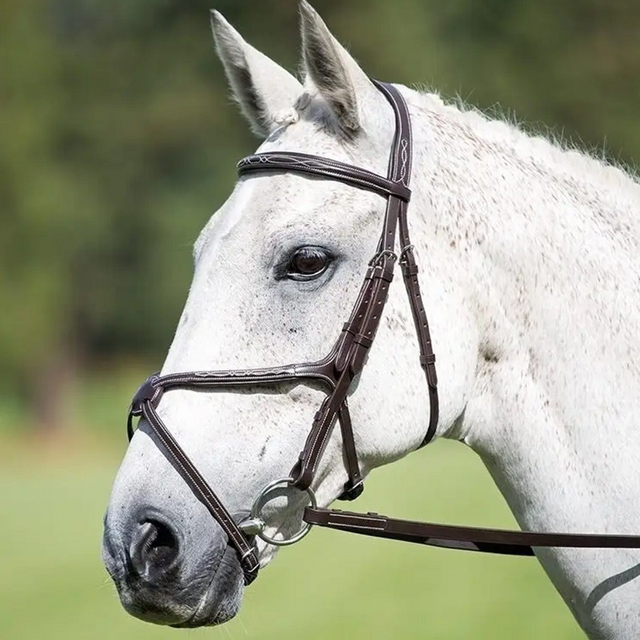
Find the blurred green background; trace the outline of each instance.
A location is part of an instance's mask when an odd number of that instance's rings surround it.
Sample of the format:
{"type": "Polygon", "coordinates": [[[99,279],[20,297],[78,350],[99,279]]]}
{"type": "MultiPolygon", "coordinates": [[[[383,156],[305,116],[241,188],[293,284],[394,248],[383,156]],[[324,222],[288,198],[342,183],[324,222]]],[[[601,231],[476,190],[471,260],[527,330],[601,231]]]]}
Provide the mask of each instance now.
{"type": "MultiPolygon", "coordinates": [[[[297,7],[295,0],[101,0],[0,0],[0,451],[0,639],[71,638],[157,638],[181,634],[139,623],[123,613],[99,560],[101,521],[111,482],[125,446],[123,412],[139,380],[161,364],[185,298],[191,274],[191,245],[200,229],[232,189],[235,161],[258,146],[231,101],[209,33],[208,8],[218,8],[254,44],[292,70],[298,66],[297,7]]],[[[611,161],[633,165],[640,156],[640,3],[626,0],[315,0],[314,5],[373,77],[430,87],[511,119],[516,115],[534,130],[575,141],[583,148],[611,161]]],[[[286,551],[249,592],[241,617],[225,628],[193,632],[196,636],[282,638],[302,632],[309,638],[579,638],[581,633],[536,563],[525,559],[484,558],[317,532],[298,547],[286,551]],[[310,577],[308,590],[297,589],[300,570],[310,577]]],[[[498,526],[514,524],[479,460],[459,445],[442,443],[374,475],[361,506],[409,517],[498,526]]]]}

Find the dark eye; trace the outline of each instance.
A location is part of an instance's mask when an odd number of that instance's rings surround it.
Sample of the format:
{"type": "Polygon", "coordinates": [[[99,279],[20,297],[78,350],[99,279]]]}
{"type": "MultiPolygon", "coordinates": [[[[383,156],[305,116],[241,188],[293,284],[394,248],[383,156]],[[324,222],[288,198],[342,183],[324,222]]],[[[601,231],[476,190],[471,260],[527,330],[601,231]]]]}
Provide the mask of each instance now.
{"type": "Polygon", "coordinates": [[[298,249],[291,257],[288,266],[287,275],[290,279],[299,280],[310,280],[318,277],[324,273],[332,261],[332,257],[326,250],[319,247],[309,246],[298,249]]]}

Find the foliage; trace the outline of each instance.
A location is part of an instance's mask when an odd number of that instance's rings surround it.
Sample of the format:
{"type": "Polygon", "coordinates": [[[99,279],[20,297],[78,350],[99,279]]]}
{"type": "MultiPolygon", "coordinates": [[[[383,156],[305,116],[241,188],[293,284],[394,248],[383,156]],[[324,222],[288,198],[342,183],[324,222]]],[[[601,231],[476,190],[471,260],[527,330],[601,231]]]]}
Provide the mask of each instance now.
{"type": "MultiPolygon", "coordinates": [[[[257,146],[231,102],[209,35],[208,1],[0,0],[0,129],[0,300],[0,390],[24,393],[56,376],[55,363],[74,353],[84,366],[120,356],[160,359],[167,347],[191,278],[191,245],[203,224],[231,190],[235,159],[257,146]]],[[[640,120],[637,116],[640,51],[636,30],[640,15],[640,4],[615,0],[563,0],[535,2],[531,0],[348,0],[316,0],[315,5],[373,76],[410,83],[422,82],[487,108],[497,103],[535,123],[542,121],[598,149],[605,140],[614,158],[631,162],[640,156],[640,120]]],[[[296,1],[263,0],[259,3],[219,0],[214,4],[255,44],[290,68],[297,66],[296,1]]]]}

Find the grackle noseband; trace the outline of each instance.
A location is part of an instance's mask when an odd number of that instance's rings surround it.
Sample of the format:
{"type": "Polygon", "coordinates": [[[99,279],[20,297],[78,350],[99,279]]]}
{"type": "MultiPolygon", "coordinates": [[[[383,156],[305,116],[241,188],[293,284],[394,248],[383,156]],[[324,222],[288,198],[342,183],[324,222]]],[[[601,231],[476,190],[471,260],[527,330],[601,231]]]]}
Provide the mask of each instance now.
{"type": "Polygon", "coordinates": [[[411,193],[409,186],[412,165],[413,143],[410,117],[404,97],[392,84],[374,82],[392,107],[395,115],[396,128],[387,178],[361,168],[317,156],[292,152],[272,152],[249,156],[238,163],[239,176],[287,172],[333,180],[376,193],[388,200],[383,227],[375,255],[369,263],[361,289],[350,317],[329,354],[320,361],[262,369],[192,372],[151,376],[138,390],[129,409],[128,424],[129,439],[133,436],[133,417],[143,417],[156,435],[162,451],[196,496],[206,507],[228,537],[228,542],[237,552],[247,585],[258,576],[259,562],[252,537],[256,535],[271,544],[282,546],[297,542],[315,525],[368,535],[442,547],[514,555],[533,555],[532,547],[609,547],[640,548],[640,536],[537,533],[451,526],[393,519],[373,513],[365,514],[318,508],[311,486],[336,422],[340,424],[348,480],[339,499],[352,501],[363,492],[363,481],[358,462],[347,398],[353,380],[363,369],[368,351],[373,343],[384,309],[395,266],[399,262],[417,333],[421,365],[426,377],[430,402],[430,421],[421,447],[430,442],[435,435],[439,412],[435,358],[418,279],[418,270],[409,234],[407,215],[411,193]],[[276,480],[265,487],[256,499],[249,518],[239,523],[235,521],[163,423],[156,410],[164,393],[177,389],[189,390],[231,388],[239,386],[276,384],[293,381],[315,381],[326,389],[327,394],[315,416],[303,449],[288,478],[276,480]],[[311,505],[305,508],[303,529],[290,538],[282,540],[267,536],[261,511],[269,495],[281,488],[294,488],[307,494],[311,505]],[[399,255],[395,253],[397,235],[400,241],[399,255]]]}

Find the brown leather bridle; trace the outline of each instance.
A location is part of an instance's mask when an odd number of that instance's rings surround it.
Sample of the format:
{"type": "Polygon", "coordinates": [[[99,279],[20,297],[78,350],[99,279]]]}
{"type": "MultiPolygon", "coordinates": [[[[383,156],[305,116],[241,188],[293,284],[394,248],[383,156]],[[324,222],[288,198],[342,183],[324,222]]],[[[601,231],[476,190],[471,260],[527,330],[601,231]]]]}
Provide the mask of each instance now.
{"type": "Polygon", "coordinates": [[[265,369],[193,372],[151,376],[136,393],[129,410],[128,423],[129,440],[133,435],[133,417],[144,417],[156,436],[161,450],[227,535],[229,544],[236,548],[247,585],[257,577],[259,563],[253,537],[257,535],[270,544],[285,545],[298,541],[314,525],[369,535],[449,548],[515,555],[533,555],[532,547],[610,547],[640,548],[640,536],[536,533],[450,526],[392,519],[372,513],[364,514],[317,508],[311,485],[336,422],[340,424],[348,480],[339,499],[352,501],[362,493],[363,486],[347,399],[353,380],[363,369],[368,351],[372,345],[384,310],[395,266],[399,261],[417,333],[421,366],[426,376],[430,402],[430,421],[421,447],[430,442],[435,435],[439,412],[435,358],[418,279],[418,270],[410,237],[407,217],[413,146],[410,116],[403,96],[393,85],[376,82],[377,87],[392,106],[395,116],[396,128],[387,178],[358,167],[309,154],[274,152],[249,156],[238,163],[239,176],[249,177],[257,173],[295,173],[333,180],[376,193],[388,199],[383,227],[376,252],[369,264],[362,287],[350,317],[329,354],[320,361],[265,369]],[[249,519],[237,523],[163,423],[156,410],[164,393],[176,389],[191,390],[228,388],[304,381],[320,383],[328,393],[315,416],[303,449],[289,477],[269,484],[256,499],[249,519]],[[288,540],[276,540],[264,534],[265,524],[259,515],[270,492],[281,486],[296,488],[307,493],[312,504],[303,511],[305,524],[300,532],[288,540]],[[400,239],[400,253],[395,254],[396,236],[400,239]]]}

